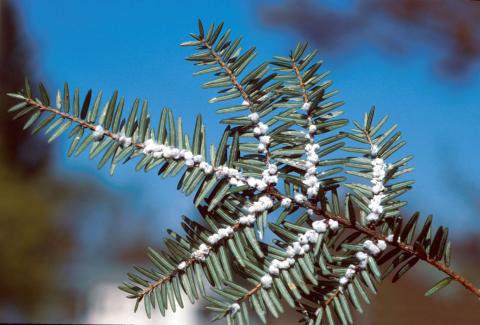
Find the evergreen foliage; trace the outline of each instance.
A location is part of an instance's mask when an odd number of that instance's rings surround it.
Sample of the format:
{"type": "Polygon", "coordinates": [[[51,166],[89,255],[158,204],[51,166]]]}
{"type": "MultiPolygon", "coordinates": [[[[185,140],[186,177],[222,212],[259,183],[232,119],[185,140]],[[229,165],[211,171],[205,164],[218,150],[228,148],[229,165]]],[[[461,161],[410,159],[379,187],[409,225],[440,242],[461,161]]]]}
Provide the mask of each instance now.
{"type": "Polygon", "coordinates": [[[271,61],[254,66],[255,48],[242,50],[239,39],[231,39],[230,30],[225,31],[222,24],[205,29],[199,21],[198,32],[182,45],[195,50],[187,59],[199,68],[195,75],[207,75],[211,77],[202,87],[217,89],[217,95],[209,101],[218,105],[217,112],[226,116],[221,121],[226,127],[218,145],[207,145],[204,125],[199,115],[192,133],[185,132],[181,118],[175,118],[171,110],[163,108],[158,125],[152,125],[147,103],[136,99],[128,113],[124,113],[125,100],[115,92],[104,104],[102,92],[95,94],[90,90],[83,99],[78,89],[71,92],[67,83],[52,101],[44,86],[40,85],[38,98],[33,95],[28,80],[22,92],[9,95],[19,100],[10,110],[18,118],[25,118],[25,129],[31,128],[33,133],[45,131],[51,141],[68,132],[71,139],[68,155],[78,155],[87,150],[90,158],[98,157],[98,168],[108,165],[111,175],[119,164],[135,161],[135,170],[154,171],[163,177],[179,175],[178,189],[191,196],[203,220],[198,222],[184,216],[181,222],[185,235],[168,230],[164,251],[149,249],[150,267],[136,267],[120,288],[136,301],[135,310],[142,304],[149,317],[155,308],[163,315],[169,308],[174,311],[185,304],[184,296],[192,303],[205,297],[216,319],[226,318],[228,323],[248,324],[252,312],[265,322],[269,313],[278,318],[286,307],[297,309],[303,323],[312,324],[352,323],[354,309],[361,313],[382,280],[391,275],[394,283],[419,261],[425,261],[448,276],[426,293],[431,295],[454,280],[479,297],[480,290],[450,269],[451,247],[446,226],[432,229],[432,217],[422,222],[418,213],[405,220],[398,210],[407,204],[400,198],[414,183],[403,178],[413,169],[407,165],[413,156],[401,156],[399,151],[405,144],[396,125],[388,126],[387,117],[376,118],[374,107],[365,115],[362,122],[353,121],[353,130],[347,130],[348,120],[342,118],[341,103],[332,99],[335,95],[315,51],[308,52],[306,44],[300,44],[286,56],[275,56],[271,61]],[[263,239],[267,226],[276,238],[270,244],[263,239]]]}

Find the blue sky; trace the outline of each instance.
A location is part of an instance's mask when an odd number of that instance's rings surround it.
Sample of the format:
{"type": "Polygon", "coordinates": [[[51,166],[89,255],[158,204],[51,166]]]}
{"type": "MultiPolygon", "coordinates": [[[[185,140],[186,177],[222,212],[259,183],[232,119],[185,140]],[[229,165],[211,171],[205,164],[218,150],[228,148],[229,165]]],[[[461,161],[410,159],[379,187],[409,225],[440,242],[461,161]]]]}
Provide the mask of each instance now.
{"type": "MultiPolygon", "coordinates": [[[[64,80],[83,89],[103,90],[107,94],[118,88],[130,104],[136,96],[148,99],[155,119],[162,107],[167,106],[183,117],[187,128],[192,129],[196,114],[202,113],[206,121],[210,142],[215,144],[221,130],[216,124],[219,118],[214,113],[215,107],[206,103],[215,93],[200,89],[201,80],[192,76],[194,69],[184,58],[190,51],[177,45],[188,38],[188,33],[196,30],[196,20],[201,17],[206,23],[224,21],[236,36],[244,35],[244,47],[255,45],[260,53],[257,62],[268,59],[273,55],[287,54],[303,36],[263,25],[257,11],[257,2],[251,1],[96,1],[22,0],[17,2],[25,25],[26,34],[36,51],[35,58],[39,75],[52,90],[61,86],[64,80]]],[[[454,235],[480,226],[478,214],[456,192],[460,189],[450,187],[444,170],[453,162],[455,167],[450,177],[463,176],[476,184],[480,183],[478,137],[480,81],[474,74],[462,82],[453,82],[440,79],[432,70],[431,60],[435,50],[420,48],[410,56],[393,56],[365,46],[354,53],[320,55],[325,61],[325,69],[331,70],[335,89],[341,90],[337,98],[346,101],[344,109],[348,118],[361,119],[363,112],[375,104],[380,114],[390,114],[392,123],[398,123],[408,144],[404,152],[414,154],[416,171],[410,176],[417,181],[414,189],[407,197],[411,202],[406,211],[421,210],[424,214],[433,213],[438,222],[448,224],[454,235]]],[[[176,180],[163,181],[151,174],[135,173],[131,164],[120,168],[115,177],[109,177],[106,170],[98,172],[95,164],[85,158],[75,159],[65,158],[66,141],[56,143],[57,171],[59,175],[95,176],[110,190],[125,197],[131,206],[151,215],[159,225],[178,228],[179,215],[191,212],[191,199],[175,191],[176,180]]]]}

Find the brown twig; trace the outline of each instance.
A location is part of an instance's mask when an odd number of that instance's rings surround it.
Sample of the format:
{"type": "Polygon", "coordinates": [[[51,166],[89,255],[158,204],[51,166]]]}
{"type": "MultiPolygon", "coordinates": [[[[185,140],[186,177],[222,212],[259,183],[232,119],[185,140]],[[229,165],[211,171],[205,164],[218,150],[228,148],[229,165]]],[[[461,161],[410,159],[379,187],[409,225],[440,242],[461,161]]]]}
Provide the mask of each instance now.
{"type": "MultiPolygon", "coordinates": [[[[224,61],[211,45],[205,39],[201,39],[202,43],[206,46],[210,53],[225,72],[229,77],[231,81],[234,86],[240,93],[242,97],[248,104],[249,108],[251,112],[255,112],[254,107],[254,103],[241,84],[233,72],[224,61]]],[[[270,156],[269,143],[266,146],[266,152],[265,156],[266,164],[270,163],[270,156]]]]}
{"type": "Polygon", "coordinates": [[[208,49],[211,54],[215,59],[217,62],[227,74],[235,87],[240,93],[244,100],[248,102],[251,111],[253,112],[252,108],[254,103],[251,99],[249,95],[247,94],[235,75],[232,71],[218,54],[213,48],[207,41],[203,39],[202,41],[203,43],[208,49]]]}
{"type": "Polygon", "coordinates": [[[304,103],[307,103],[309,100],[305,85],[303,79],[299,70],[297,64],[295,60],[292,55],[291,60],[292,64],[296,77],[299,82],[299,85],[302,90],[302,95],[304,103]]]}

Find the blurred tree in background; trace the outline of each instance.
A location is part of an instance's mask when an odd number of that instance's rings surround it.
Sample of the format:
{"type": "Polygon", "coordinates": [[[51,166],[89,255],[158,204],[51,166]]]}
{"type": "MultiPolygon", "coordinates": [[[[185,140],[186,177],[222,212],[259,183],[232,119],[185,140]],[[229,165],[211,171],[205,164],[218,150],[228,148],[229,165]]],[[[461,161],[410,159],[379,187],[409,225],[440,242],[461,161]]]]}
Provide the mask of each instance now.
{"type": "MultiPolygon", "coordinates": [[[[70,185],[60,183],[49,174],[48,165],[51,151],[44,142],[22,131],[21,123],[11,123],[6,111],[2,110],[0,114],[0,177],[2,185],[0,191],[0,257],[2,264],[0,271],[0,286],[2,293],[0,300],[0,313],[8,317],[17,317],[16,314],[35,314],[43,302],[58,298],[61,289],[52,282],[55,278],[55,267],[59,260],[65,258],[72,249],[72,243],[68,229],[57,222],[59,204],[69,192],[70,185]]],[[[3,0],[0,3],[0,92],[5,93],[11,89],[22,87],[23,81],[22,75],[32,75],[31,53],[25,41],[25,37],[18,27],[18,17],[11,2],[3,0]]],[[[12,104],[11,99],[0,95],[0,106],[5,107],[12,104]]]]}
{"type": "Polygon", "coordinates": [[[322,51],[334,51],[349,52],[361,46],[377,46],[397,54],[408,52],[419,53],[414,51],[417,45],[422,49],[433,48],[438,62],[436,67],[448,77],[461,77],[475,65],[480,54],[480,2],[468,0],[447,0],[443,1],[421,0],[397,0],[393,1],[375,0],[354,1],[355,5],[328,5],[328,1],[290,0],[281,5],[270,6],[263,9],[264,20],[270,24],[290,27],[312,42],[322,51]]]}
{"type": "MultiPolygon", "coordinates": [[[[31,66],[32,54],[25,41],[26,37],[19,28],[19,21],[15,8],[11,2],[7,0],[2,0],[0,3],[0,91],[4,93],[16,87],[21,87],[24,82],[23,76],[32,75],[33,70],[31,66]]],[[[6,168],[19,173],[19,177],[37,177],[44,172],[50,155],[47,145],[42,141],[35,137],[31,137],[28,133],[23,132],[21,123],[16,122],[12,123],[10,122],[6,112],[2,110],[0,113],[0,132],[1,137],[0,141],[2,158],[5,164],[15,168],[6,168]],[[31,150],[32,146],[36,150],[31,150]]],[[[1,95],[0,102],[1,105],[9,105],[13,103],[11,99],[1,95]]]]}

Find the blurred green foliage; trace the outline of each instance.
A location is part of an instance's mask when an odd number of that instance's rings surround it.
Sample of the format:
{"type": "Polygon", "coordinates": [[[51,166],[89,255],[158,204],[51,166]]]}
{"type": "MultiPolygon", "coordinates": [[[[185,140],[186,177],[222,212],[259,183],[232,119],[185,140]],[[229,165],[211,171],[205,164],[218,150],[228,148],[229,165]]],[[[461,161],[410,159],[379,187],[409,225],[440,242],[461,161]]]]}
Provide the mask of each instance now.
{"type": "MultiPolygon", "coordinates": [[[[9,316],[8,312],[18,315],[28,315],[32,320],[43,305],[59,298],[62,288],[53,283],[56,276],[56,267],[71,251],[73,243],[67,226],[58,222],[57,217],[63,202],[75,185],[63,184],[51,175],[47,164],[51,153],[46,145],[22,131],[21,124],[11,122],[5,110],[0,110],[0,258],[1,262],[0,273],[0,320],[13,320],[24,316],[9,316]]],[[[31,53],[24,42],[25,38],[18,26],[18,18],[12,1],[1,0],[0,5],[0,93],[4,94],[8,91],[23,86],[23,75],[31,74],[32,70],[30,67],[31,53]]],[[[7,107],[13,103],[5,96],[0,96],[0,107],[7,107]]]]}

